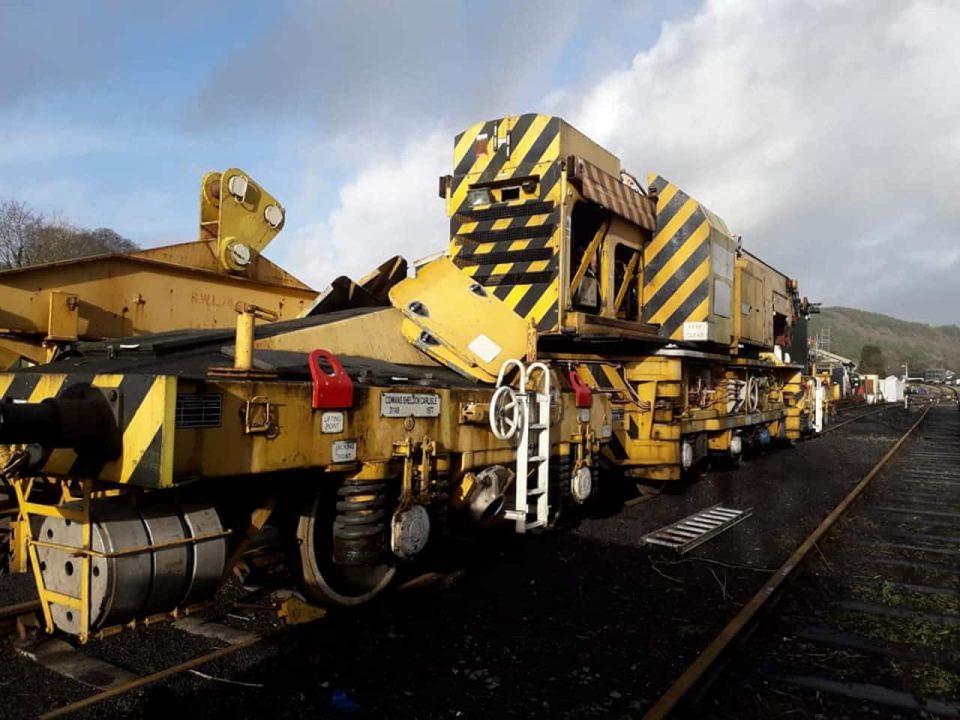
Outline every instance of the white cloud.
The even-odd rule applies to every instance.
[[[675,181],[724,217],[749,248],[800,281],[803,293],[829,304],[845,304],[932,322],[954,322],[960,289],[951,277],[960,266],[953,242],[960,219],[955,187],[960,161],[960,94],[952,88],[960,54],[949,33],[960,24],[960,4],[933,0],[858,2],[843,0],[709,0],[689,19],[666,23],[654,45],[586,89],[568,84],[542,88],[542,111],[557,112],[621,156],[627,168],[639,173],[652,168]],[[460,106],[447,110],[425,129],[388,132],[367,127],[338,135],[321,134],[315,146],[304,147],[303,196],[294,207],[318,207],[313,198],[335,196],[333,211],[287,230],[289,251],[284,265],[319,288],[342,273],[357,278],[394,253],[412,259],[444,248],[448,224],[435,190],[437,176],[449,170],[454,117],[464,115]],[[338,191],[323,169],[330,160],[360,168]]]
[[[960,162],[960,94],[956,89],[960,49],[953,36],[960,23],[960,4],[946,0],[856,2],[840,0],[709,0],[691,20],[666,24],[654,47],[635,56],[629,67],[609,74],[575,102],[567,93],[565,113],[582,130],[619,154],[634,172],[654,169],[681,185],[722,216],[750,249],[797,278],[812,299],[855,305],[928,321],[953,322],[960,299],[960,285],[949,278],[959,267],[953,249],[960,217],[956,196]],[[932,280],[952,283],[950,304],[928,287]]]
[[[392,153],[385,153],[366,162],[351,181],[339,190],[339,206],[324,220],[305,224],[289,231],[292,265],[287,268],[318,289],[325,287],[337,276],[344,275],[357,279],[390,257],[398,254],[412,260],[444,249],[448,241],[448,225],[443,202],[437,195],[437,180],[452,162],[452,131],[436,129],[425,137],[407,142]]]

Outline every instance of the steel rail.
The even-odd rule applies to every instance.
[[[134,679],[75,702],[40,715],[38,720],[44,720],[62,717],[109,699],[120,696],[144,686],[157,682],[241,650],[260,642],[263,638],[259,637],[218,649],[192,659]]]
[[[880,460],[857,485],[795,550],[785,563],[774,573],[674,683],[643,716],[643,720],[660,720],[665,719],[712,668],[723,653],[747,626],[781,585],[785,582],[819,540],[847,510],[923,421],[933,405],[928,405],[914,423],[891,447]]]
[[[852,418],[847,419],[840,423],[828,425],[819,435],[824,435],[829,433],[851,423],[856,422],[867,417],[877,414],[886,410],[891,409],[892,405],[886,405],[877,409],[863,413]]]
[[[32,600],[6,606],[0,607],[0,620],[25,614],[40,609],[40,604],[39,600]]]
[[[147,685],[155,683],[231,654],[277,636],[259,637],[226,646],[197,657],[152,673],[133,679],[72,703],[39,715],[37,720],[45,720],[62,717],[79,711],[106,700],[123,695]],[[449,584],[455,581],[464,573],[463,569],[449,573],[429,573],[416,577],[396,589],[402,591],[434,582]],[[239,605],[264,609],[273,606]],[[39,600],[35,603],[39,608]]]
[[[39,611],[41,607],[39,600],[33,600],[2,607],[0,607],[0,634],[6,635],[17,633],[17,621],[21,616],[30,614]]]

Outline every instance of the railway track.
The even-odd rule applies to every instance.
[[[810,535],[648,711],[645,720],[676,716],[738,718],[794,716],[803,717],[960,717],[960,585],[956,579],[960,549],[960,415],[954,405],[933,405],[919,411],[918,419],[856,487]],[[787,585],[800,568],[805,572]]]
[[[0,607],[0,635],[12,635],[17,633],[18,627],[18,621],[22,622],[25,619],[35,617],[40,610],[40,604],[38,600],[33,600]]]
[[[842,417],[839,421],[835,418],[821,431],[820,435],[828,434],[850,424],[884,412],[895,406],[889,404],[885,404],[879,407],[870,406],[866,409],[860,408],[849,408],[842,413]],[[836,416],[841,418],[841,415]]]
[[[152,650],[140,656],[129,644],[134,638],[134,633],[122,633],[79,647],[61,639],[36,638],[31,642],[20,641],[20,653],[32,659],[39,665],[83,686],[87,691],[76,700],[41,712],[37,717],[42,720],[80,715],[87,717],[91,708],[181,675],[192,673],[200,678],[199,682],[225,683],[240,686],[263,687],[230,678],[231,672],[207,674],[198,669],[244,651],[263,657],[286,652],[280,648],[293,629],[285,625],[297,625],[323,617],[325,612],[307,605],[292,595],[285,600],[265,604],[250,601],[251,597],[244,597],[228,606],[233,612],[215,610],[137,631],[158,633],[160,640],[151,640]],[[17,620],[41,614],[39,602],[34,600],[0,608],[0,634],[13,635],[17,634]],[[456,581],[463,572],[459,570],[448,573],[434,572],[416,576],[399,586],[396,591],[403,593],[437,587],[446,587]],[[276,612],[287,621],[261,633],[243,630],[225,618],[238,616],[233,613],[245,613],[250,620],[257,618],[257,611]],[[265,616],[261,614],[257,625],[261,628]],[[238,660],[239,666],[249,662],[248,658]],[[119,706],[107,704],[116,713]],[[123,658],[114,664],[113,655]]]
[[[37,664],[86,690],[85,696],[64,705],[41,712],[39,718],[54,718],[70,716],[105,701],[125,695],[147,686],[196,669],[267,640],[270,636],[248,632],[210,620],[190,616],[166,626],[163,633],[169,647],[164,652],[174,656],[195,650],[193,656],[164,664],[160,669],[138,673],[106,659],[110,654],[109,643],[116,650],[120,643],[129,642],[131,635],[123,634],[109,639],[106,646],[93,642],[87,646],[77,646],[59,638],[47,638],[35,633],[31,640],[22,636],[17,644],[21,654],[34,660]],[[15,636],[25,628],[39,628],[40,604],[36,599],[0,607],[0,635]]]
[[[67,717],[99,703],[133,692],[148,685],[162,681],[179,674],[190,671],[245,649],[249,648],[262,640],[261,636],[253,636],[246,639],[230,643],[185,661],[174,664],[157,671],[114,683],[87,697],[39,715],[39,720],[51,720],[55,718]]]

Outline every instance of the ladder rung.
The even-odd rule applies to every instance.
[[[547,458],[544,456],[531,456],[528,460],[529,462],[536,463],[544,462]]]
[[[534,430],[543,430],[547,429],[547,424],[538,423],[537,424],[533,424],[529,425],[529,429]]]
[[[526,519],[528,513],[526,511],[516,510],[509,510],[504,513],[504,517],[511,520]]]
[[[546,493],[546,489],[542,488],[535,488],[528,491],[528,497],[538,497]]]
[[[526,524],[526,529],[532,529],[545,526],[547,521],[541,520],[537,520]]]

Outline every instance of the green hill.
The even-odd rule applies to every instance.
[[[937,326],[902,320],[881,314],[841,307],[825,307],[820,314],[811,316],[809,327],[809,336],[812,340],[818,336],[822,328],[828,328],[830,335],[830,351],[860,361],[863,345],[876,345],[882,350],[886,373],[902,373],[901,364],[909,363],[911,377],[919,376],[925,368],[944,368],[956,371],[960,368],[960,327],[955,325]]]

